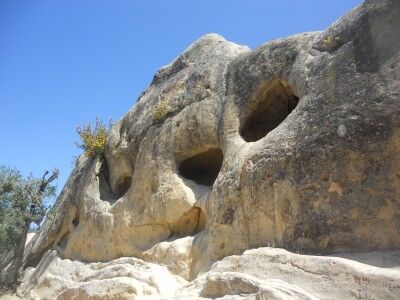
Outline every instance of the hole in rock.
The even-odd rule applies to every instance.
[[[222,149],[214,148],[201,153],[195,155],[185,160],[180,164],[179,169],[180,174],[185,178],[192,180],[198,184],[209,186],[213,185],[213,184],[217,177],[222,165],[223,157]]]
[[[68,243],[68,239],[70,234],[70,232],[67,232],[60,240],[57,245],[61,250],[64,250],[66,247]]]
[[[79,224],[79,214],[77,211],[77,213],[73,220],[72,219],[72,223],[76,228]]]
[[[107,164],[105,160],[103,160],[98,176],[99,176],[99,184],[100,200],[107,201],[111,204],[115,203],[115,201],[121,197],[127,192],[131,185],[132,177],[127,175],[122,175],[118,178],[113,191],[110,185],[110,177],[108,168]]]
[[[128,190],[131,184],[132,178],[131,176],[123,176],[125,177],[121,177],[117,182],[115,187],[115,191],[118,198],[122,197]]]
[[[250,112],[245,120],[241,125],[240,133],[244,140],[248,142],[253,142],[262,138],[279,125],[294,109],[297,106],[299,99],[293,92],[292,88],[289,87],[286,82],[283,82],[279,79],[277,79],[262,85],[252,102],[254,104],[250,108]]]

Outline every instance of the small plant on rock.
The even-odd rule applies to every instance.
[[[165,120],[167,116],[170,111],[170,107],[166,101],[160,101],[154,108],[153,112],[153,116],[156,121],[161,122]]]
[[[112,125],[111,120],[108,125],[101,120],[96,116],[95,125],[87,124],[82,126],[78,126],[76,130],[80,138],[80,141],[75,143],[78,147],[84,150],[85,154],[89,157],[93,157],[103,155],[105,149],[106,141],[110,131]]]
[[[342,39],[339,37],[328,36],[324,38],[322,42],[325,47],[333,47],[334,45],[342,42]]]

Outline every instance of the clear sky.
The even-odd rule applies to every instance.
[[[59,168],[61,173],[58,185],[62,187],[71,170],[73,159],[80,151],[72,144],[76,137],[76,125],[93,121],[97,115],[105,120],[118,120],[135,102],[138,96],[148,85],[157,69],[173,60],[188,46],[202,35],[212,32],[221,34],[228,40],[254,48],[269,40],[306,31],[323,30],[344,13],[359,4],[361,0],[214,0],[50,0],[0,0],[0,164],[18,168],[25,174],[41,175],[44,169]]]

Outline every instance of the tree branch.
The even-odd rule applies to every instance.
[[[45,190],[48,185],[49,184],[57,178],[58,178],[59,174],[59,170],[58,169],[54,169],[51,175],[47,180],[46,177],[49,173],[50,172],[46,170],[42,177],[41,183],[39,187],[39,191],[37,191],[41,194],[43,194]]]

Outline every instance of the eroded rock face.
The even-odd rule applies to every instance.
[[[202,275],[179,291],[180,295],[196,298],[197,295],[208,298],[239,299],[396,299],[400,292],[400,274],[399,270],[386,269],[336,257],[326,257],[294,254],[279,248],[259,248],[246,251],[241,255],[230,256],[214,264],[208,272]],[[391,264],[399,266],[399,250],[392,254]],[[377,261],[382,256],[378,253],[371,253],[370,258]]]
[[[174,294],[176,290],[187,283],[183,278],[171,274],[166,267],[145,262],[139,259],[131,257],[120,258],[106,263],[91,263],[87,264],[80,262],[67,259],[60,259],[55,250],[46,253],[36,269],[29,268],[26,272],[20,290],[33,299],[128,299],[139,297],[150,296],[169,296]],[[42,274],[41,269],[47,270]]]
[[[400,3],[394,0],[374,1],[370,0],[352,11],[323,32],[306,33],[270,42],[254,50],[228,42],[218,35],[206,35],[192,45],[171,64],[159,70],[151,84],[128,113],[112,129],[104,158],[95,160],[80,158],[55,206],[58,217],[47,223],[28,245],[25,266],[35,266],[48,249],[55,248],[61,257],[92,262],[112,260],[124,256],[132,256],[149,262],[166,265],[174,273],[190,281],[217,260],[232,254],[239,254],[248,249],[271,245],[302,252],[330,253],[344,251],[359,251],[400,249],[400,41],[397,36],[400,25]],[[253,278],[238,278],[240,282],[252,289]],[[211,286],[208,293],[214,293]]]
[[[60,259],[55,251],[47,252],[36,269],[27,269],[19,293],[35,299],[175,299],[282,299],[397,299],[400,292],[400,251],[364,253],[360,255],[347,253],[342,256],[351,256],[352,260],[337,257],[315,256],[294,254],[282,249],[274,248],[259,248],[246,251],[241,255],[229,256],[214,264],[210,270],[189,283],[181,277],[172,274],[164,267],[133,258],[121,258],[105,263],[84,263],[67,259]]]

